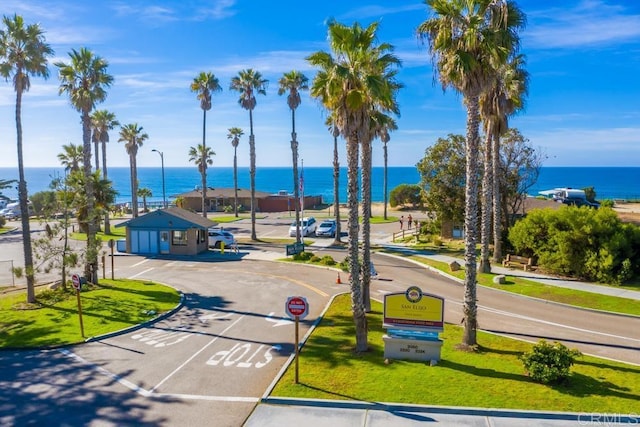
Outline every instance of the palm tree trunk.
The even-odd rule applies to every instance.
[[[17,78],[16,87],[16,107],[15,114],[17,138],[17,150],[19,177],[18,186],[19,202],[21,213],[21,219],[23,246],[23,250],[25,266],[25,274],[27,282],[27,303],[35,303],[35,284],[32,248],[29,219],[27,181],[25,180],[24,167],[21,116],[21,104],[23,88],[22,83],[22,79]]]
[[[238,217],[238,189],[237,168],[237,147],[234,147],[234,198],[234,211],[235,217]]]
[[[256,174],[255,165],[256,158],[255,147],[255,141],[253,131],[253,126],[252,111],[253,110],[249,109],[250,119],[250,134],[249,138],[250,152],[250,181],[251,203],[251,238],[253,241],[257,240],[256,229],[256,213],[255,186],[255,172]]]
[[[477,345],[477,294],[476,271],[476,248],[478,221],[477,201],[478,193],[478,141],[479,117],[478,94],[467,97],[466,162],[465,207],[465,271],[463,308],[464,320],[464,330],[462,340],[464,346],[471,347]]]
[[[294,201],[295,217],[296,224],[300,224],[300,219],[299,188],[300,186],[298,180],[299,180],[298,173],[298,143],[296,138],[297,136],[295,130],[295,110],[291,108],[292,118],[291,148],[292,152],[293,176],[294,197]],[[296,227],[296,242],[299,243],[301,242],[300,227]]]
[[[383,145],[384,165],[384,181],[383,185],[384,195],[383,200],[384,198],[384,218],[385,222],[388,219],[387,214],[388,192],[388,149],[386,141]]]
[[[502,175],[500,161],[500,139],[497,135],[493,137],[492,144],[492,157],[493,183],[493,239],[494,244],[493,259],[494,263],[500,263],[502,260],[502,232],[500,183]]]
[[[101,169],[100,168],[100,164],[99,157],[100,153],[99,146],[99,141],[95,141],[94,144],[94,148],[93,148],[95,151],[94,155],[95,161],[95,170]]]
[[[334,238],[334,244],[341,244],[341,227],[340,210],[339,187],[339,183],[340,169],[338,151],[338,134],[334,126],[334,134],[333,132],[334,140],[333,165],[333,178],[334,206],[334,210],[336,221],[336,232]]]
[[[356,352],[363,352],[368,350],[367,335],[367,322],[366,315],[362,301],[362,290],[360,276],[360,266],[358,256],[358,185],[358,152],[359,146],[358,142],[357,131],[349,132],[347,147],[348,169],[348,181],[347,185],[348,199],[348,212],[349,218],[348,222],[349,238],[348,249],[350,277],[349,277],[351,296],[352,309],[356,331]]]
[[[91,120],[89,115],[89,111],[82,111],[83,142],[83,153],[86,201],[87,205],[87,261],[85,267],[85,276],[88,281],[95,284],[99,283],[97,274],[98,268],[97,262],[98,250],[98,245],[96,239],[96,224],[97,218],[95,208],[95,196],[92,177],[91,154]]]
[[[207,184],[206,173],[207,169],[206,156],[206,109],[203,109],[203,133],[202,137],[203,139],[202,150],[201,167],[202,189],[202,213],[203,217],[207,218]]]
[[[485,138],[485,143],[483,168],[482,191],[481,218],[481,252],[480,271],[484,273],[490,273],[491,269],[489,248],[489,244],[491,237],[491,219],[493,195],[493,169],[491,141],[492,130],[493,128],[490,123],[487,127],[487,134]]]
[[[362,159],[361,173],[362,179],[362,257],[363,263],[361,272],[362,276],[362,287],[363,305],[366,312],[371,312],[370,289],[371,274],[370,237],[371,199],[371,152],[372,145],[369,137],[364,137],[362,143],[362,151],[361,153]]]
[[[102,174],[104,179],[107,179],[106,146],[106,141],[102,141]],[[105,213],[104,219],[105,235],[110,235],[111,233],[110,229],[109,212],[109,207],[107,206]]]

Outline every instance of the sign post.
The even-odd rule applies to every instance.
[[[111,280],[114,280],[114,249],[115,243],[114,239],[109,239],[108,244],[109,247],[111,251]]]
[[[305,298],[300,296],[292,296],[287,299],[285,306],[285,311],[287,315],[295,320],[295,383],[299,384],[299,320],[304,318],[308,315],[309,306]]]
[[[73,286],[76,291],[79,319],[80,327],[81,331],[81,335],[83,338],[85,337],[83,325],[82,311],[80,295],[81,285],[81,280],[79,274],[72,274],[72,282]]]

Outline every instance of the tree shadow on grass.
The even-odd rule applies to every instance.
[[[555,391],[576,397],[583,398],[597,396],[625,399],[630,400],[630,405],[637,405],[637,402],[640,401],[640,393],[633,393],[630,388],[615,384],[609,381],[602,380],[578,373],[573,372],[569,378],[564,383],[554,384],[550,385]]]

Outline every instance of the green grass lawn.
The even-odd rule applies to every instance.
[[[35,304],[25,304],[26,296],[24,292],[7,294],[0,297],[0,348],[14,348],[52,346],[78,343],[84,341],[80,331],[76,292],[70,288],[37,292]],[[97,336],[129,327],[149,320],[161,313],[171,310],[179,303],[180,295],[175,289],[152,282],[135,280],[114,280],[102,279],[99,286],[91,285],[80,293],[85,337]]]
[[[493,283],[494,273],[477,273],[477,281],[480,285],[490,287],[541,299],[587,308],[636,315],[640,316],[640,301],[624,298],[571,289],[548,285],[514,276],[506,276],[506,283],[501,285]],[[418,256],[410,256],[409,258],[426,265],[430,266],[460,279],[464,279],[464,270],[451,271],[447,263],[433,260]]]
[[[273,396],[307,398],[355,400],[436,405],[580,412],[625,413],[637,412],[640,395],[640,367],[584,356],[577,359],[568,382],[562,385],[544,385],[536,383],[527,376],[517,356],[531,349],[531,344],[479,332],[478,337],[479,347],[477,352],[466,352],[455,349],[461,341],[462,328],[446,324],[443,335],[442,360],[434,367],[425,362],[395,361],[385,365],[381,305],[374,302],[372,313],[368,314],[368,335],[369,351],[363,354],[354,354],[355,334],[349,294],[337,297],[301,351],[299,362],[299,385],[294,382],[294,363],[289,367],[272,392]]]
[[[117,227],[111,226],[111,234],[105,234],[104,231],[99,231],[96,235],[97,239],[102,242],[106,242],[111,239],[117,240],[122,239],[126,237],[126,231],[125,227]],[[74,232],[69,234],[69,238],[75,240],[86,241],[87,237],[86,233]]]

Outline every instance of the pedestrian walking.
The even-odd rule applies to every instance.
[[[412,216],[410,213],[408,216],[408,229],[411,229],[412,227]]]
[[[401,216],[399,220],[400,228],[400,230],[404,230],[403,229],[404,216]]]

